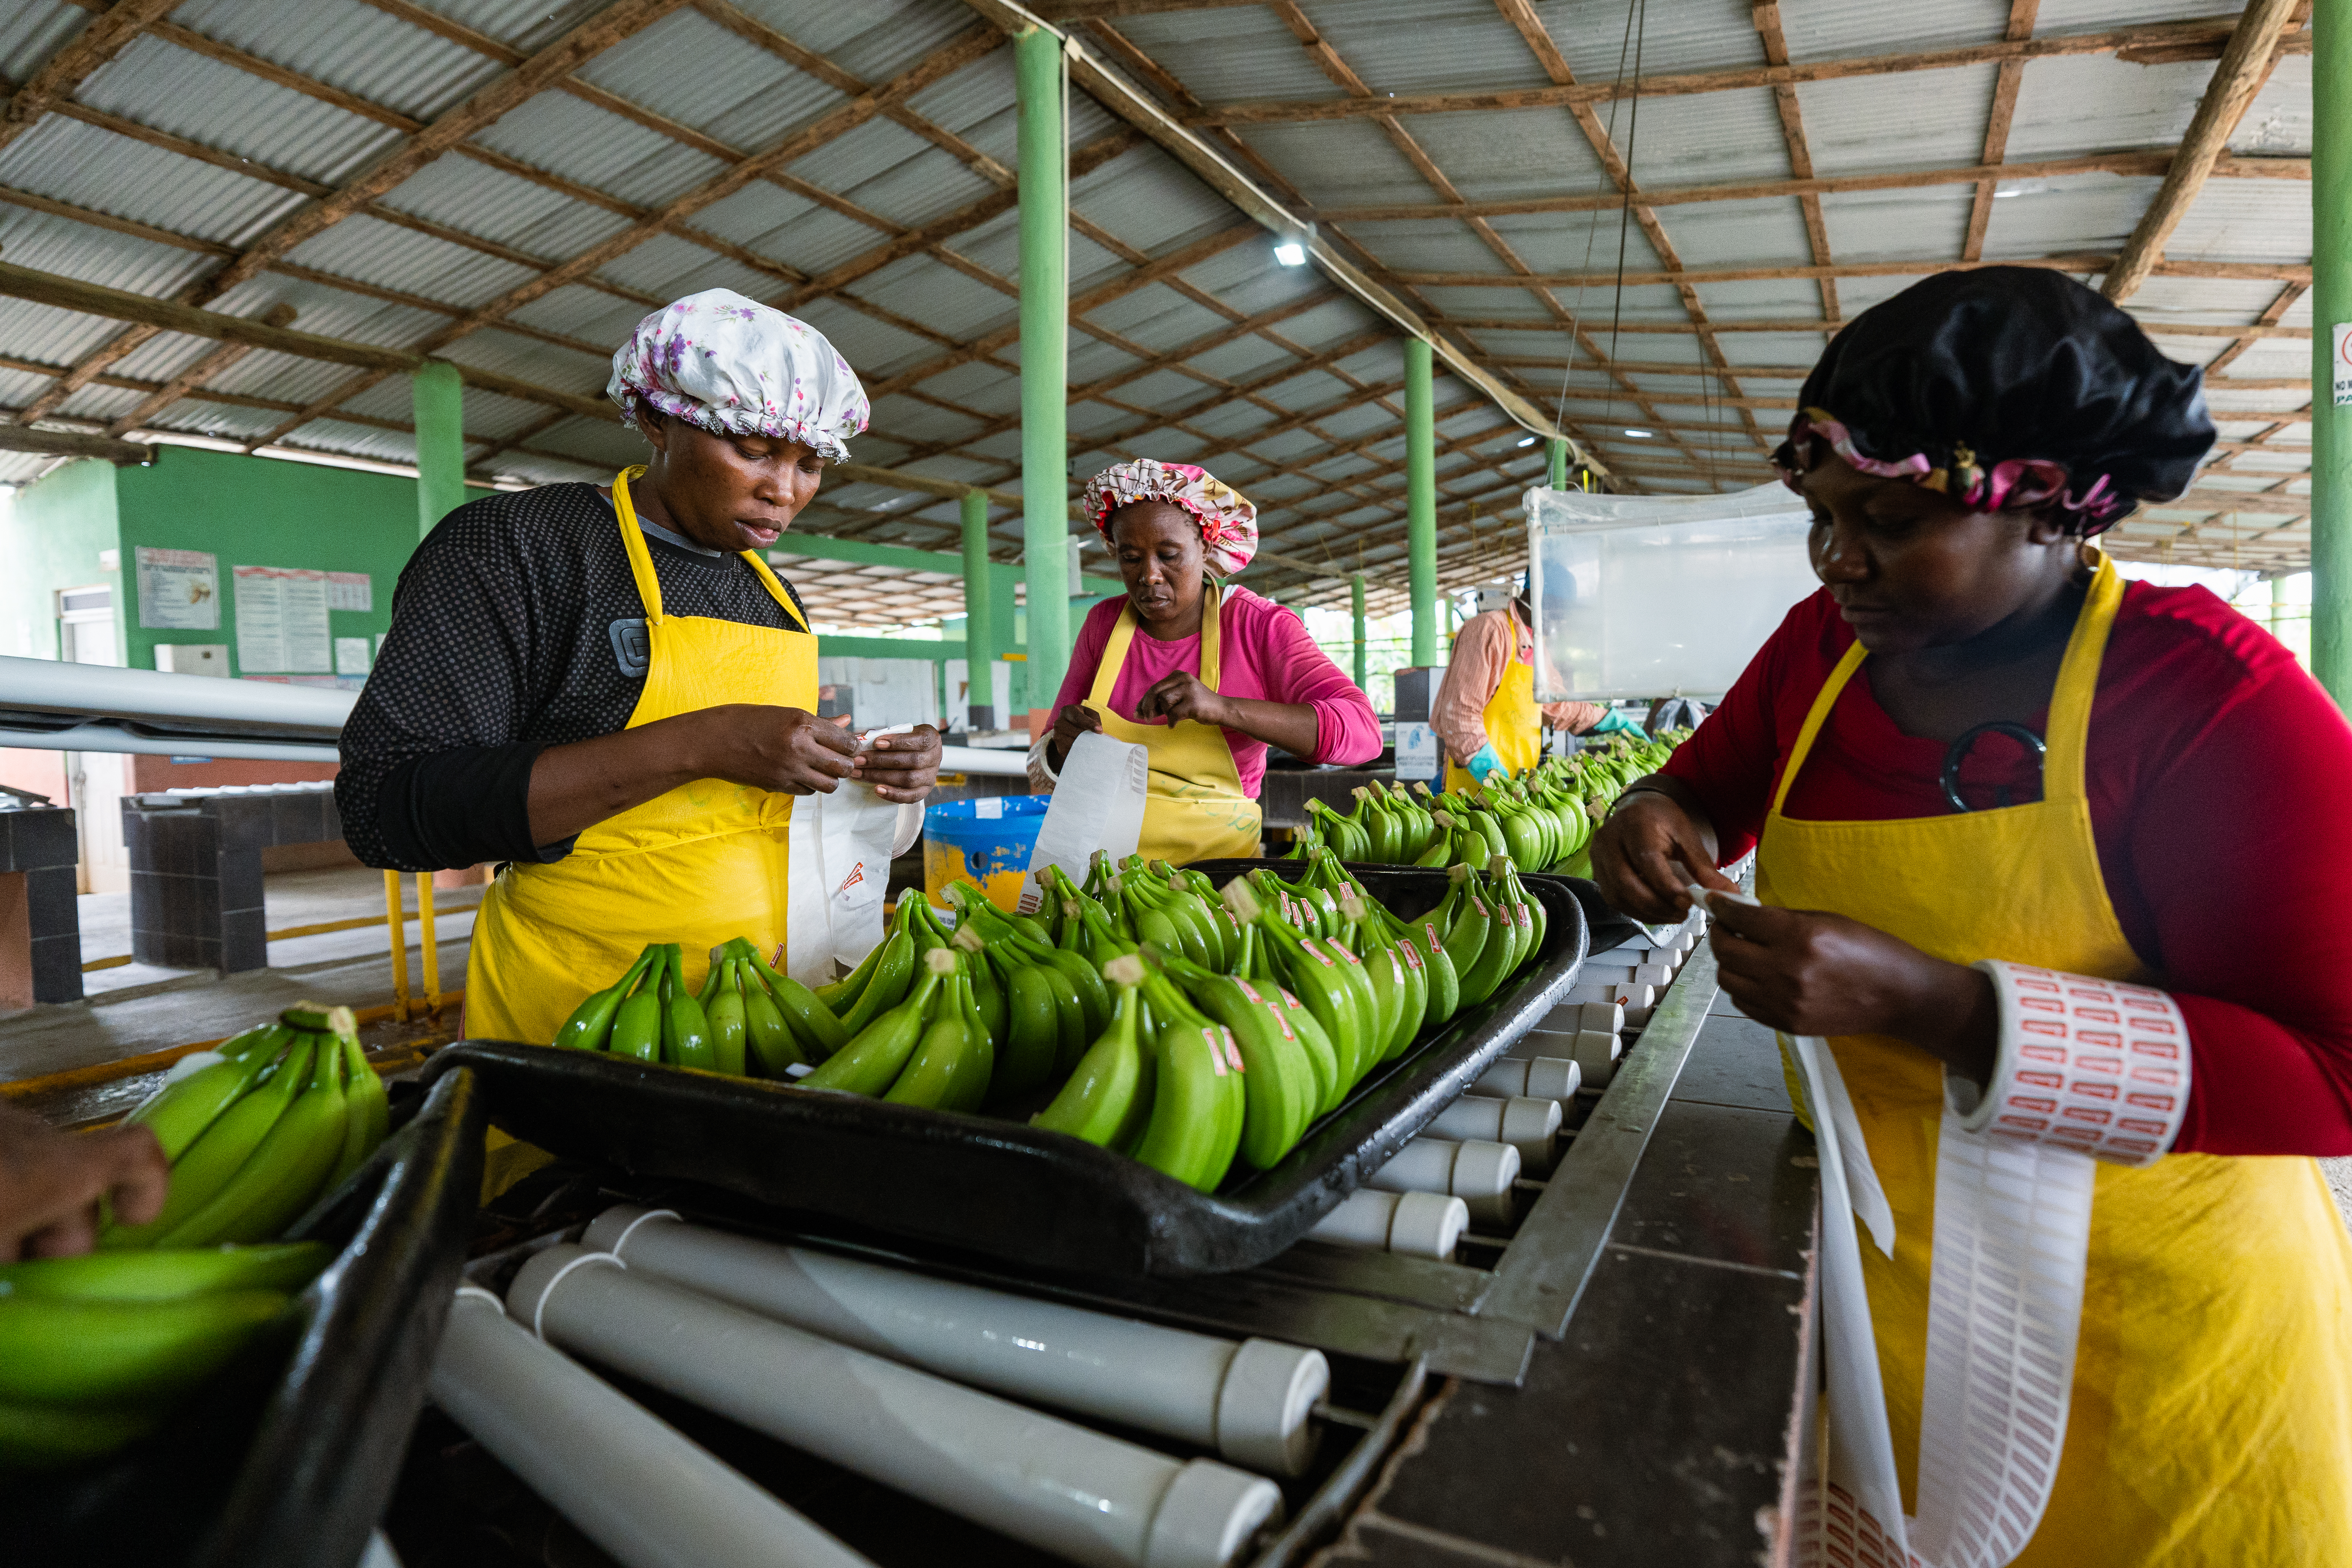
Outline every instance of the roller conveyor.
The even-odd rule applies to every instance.
[[[1549,1175],[1530,1165],[1472,1217],[1448,1258],[1421,1257],[1309,1239],[1242,1273],[1171,1279],[1042,1277],[825,1223],[779,1230],[775,1215],[706,1191],[579,1192],[575,1213],[473,1268],[476,1282],[504,1291],[530,1254],[573,1239],[618,1195],[679,1208],[691,1219],[911,1276],[1214,1336],[1320,1351],[1329,1365],[1329,1390],[1314,1409],[1322,1441],[1305,1474],[1279,1478],[1286,1507],[1258,1528],[1232,1561],[1283,1568],[1344,1539],[1349,1558],[1423,1563],[1431,1533],[1547,1561],[1747,1564],[1786,1558],[1790,1434],[1802,1430],[1812,1309],[1809,1259],[1817,1196],[1810,1141],[1790,1116],[1769,1031],[1738,1017],[1718,995],[1709,951],[1689,932],[1653,937],[1638,962],[1673,966],[1670,985],[1616,1037],[1601,1029],[1615,1002],[1565,1003],[1511,1049],[1483,1097],[1528,1082],[1533,1062],[1593,1063],[1568,1098]],[[944,1559],[1051,1563],[1058,1559],[614,1373],[619,1386],[884,1568]],[[1408,1167],[1423,1207],[1450,1200],[1427,1192],[1457,1161],[1433,1141],[1398,1157],[1401,1178],[1357,1194],[1395,1202]],[[1216,1452],[1095,1416],[1101,1429],[1188,1461]]]

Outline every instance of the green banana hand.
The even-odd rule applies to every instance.
[[[763,955],[747,942],[740,954],[765,983],[775,1006],[805,1056],[819,1060],[846,1046],[852,1034],[813,989],[772,968]],[[758,984],[752,974],[744,974],[747,1002]]]
[[[321,1192],[331,1192],[363,1164],[383,1140],[388,1125],[388,1098],[379,1078],[355,1037],[344,1037],[338,1042],[343,1057],[346,1110],[343,1142],[335,1165],[320,1187]]]
[[[840,1090],[877,1099],[890,1088],[920,1042],[929,1013],[943,978],[954,969],[956,960],[950,949],[939,948],[925,953],[924,973],[900,1003],[879,1016],[837,1053],[799,1081],[803,1088]]]
[[[168,1413],[167,1409],[87,1410],[0,1402],[0,1471],[36,1472],[68,1468],[110,1454],[158,1427]]]
[[[881,1015],[902,1002],[914,980],[917,953],[913,937],[903,930],[887,937],[881,946],[881,957],[868,983],[854,1006],[842,1016],[842,1026],[853,1037]]]
[[[1173,1018],[1160,1028],[1156,1044],[1157,1068],[1150,1119],[1133,1158],[1200,1191],[1213,1191],[1230,1164],[1232,1151],[1227,1145],[1227,1079],[1231,1074],[1217,1029]]]
[[[109,1226],[98,1238],[100,1247],[142,1247],[154,1245],[216,1195],[262,1142],[300,1091],[310,1070],[312,1058],[325,1037],[301,1032],[260,1084],[229,1108],[173,1163],[165,1206],[155,1220],[137,1226]]]
[[[1118,992],[1111,1024],[1086,1052],[1052,1102],[1030,1120],[1033,1126],[1073,1136],[1101,1146],[1114,1146],[1135,1117],[1138,1102],[1150,1091],[1146,1058],[1139,1038],[1140,986],[1144,973],[1142,961],[1132,954],[1113,960],[1105,973]]]
[[[1060,1029],[1053,984],[1043,970],[1026,966],[1012,968],[1006,975],[1007,1027],[997,1082],[1005,1094],[1021,1094],[1046,1083],[1054,1074],[1059,1055]]]
[[[715,1070],[734,1076],[748,1076],[749,1026],[743,990],[743,960],[730,957],[713,966],[716,985],[705,1012],[712,1045]]]
[[[652,962],[655,953],[648,948],[614,985],[586,997],[556,1033],[551,1044],[560,1048],[596,1050],[604,1048],[611,1034],[614,1016],[625,996]]]
[[[199,1385],[281,1312],[289,1298],[275,1289],[232,1289],[164,1301],[119,1301],[27,1296],[0,1297],[0,1402],[97,1408],[163,1402]]]
[[[341,1041],[330,1037],[318,1043],[309,1083],[230,1179],[204,1205],[158,1238],[161,1247],[200,1247],[220,1242],[254,1242],[273,1239],[316,1199],[342,1152],[348,1110]]]
[[[612,1055],[649,1062],[660,1060],[661,1031],[661,981],[667,966],[667,945],[656,943],[646,949],[651,961],[635,989],[618,1005],[612,1026],[609,1049]]]
[[[334,1258],[333,1249],[318,1242],[299,1242],[260,1246],[87,1253],[74,1257],[34,1259],[0,1267],[0,1299],[20,1296],[118,1301],[167,1301],[227,1289],[269,1289],[291,1294],[302,1289]]]
[[[267,1051],[256,1049],[236,1057],[226,1056],[168,1083],[125,1117],[126,1125],[147,1125],[155,1135],[167,1162],[176,1161],[215,1121],[251,1089],[272,1058]]]

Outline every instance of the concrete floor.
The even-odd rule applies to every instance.
[[[269,942],[268,968],[222,979],[212,970],[184,970],[132,963],[85,973],[85,1002],[39,1006],[0,1016],[0,1082],[41,1076],[235,1033],[299,1000],[366,1007],[392,1000],[382,873],[357,868],[274,873],[266,880],[265,905],[270,930],[373,916],[372,926]],[[462,988],[475,909],[485,889],[436,890],[435,923],[442,988]],[[84,963],[130,952],[128,894],[92,894],[80,898]],[[417,929],[409,926],[408,962],[412,994],[422,990],[422,956]],[[404,909],[415,910],[413,878],[406,885]]]

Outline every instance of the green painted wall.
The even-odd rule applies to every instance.
[[[101,552],[121,549],[115,469],[105,461],[81,460],[68,464],[37,483],[16,492],[0,531],[0,653],[54,658],[60,655],[56,593],[60,589],[102,584],[121,584],[121,574],[101,565]],[[116,593],[118,651],[122,640],[122,594]]]
[[[390,627],[393,588],[418,540],[415,481],[404,478],[184,447],[163,447],[152,466],[119,470],[118,486],[126,598],[135,598],[134,549],[141,546],[201,551],[216,555],[222,610],[219,630],[150,630],[138,626],[135,605],[126,616],[131,668],[152,668],[158,642],[226,643],[236,675],[247,674],[236,658],[234,566],[255,565],[368,574],[372,579],[371,610],[330,609],[330,636],[373,639]]]

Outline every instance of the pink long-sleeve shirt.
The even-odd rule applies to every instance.
[[[1382,750],[1379,723],[1370,700],[1312,640],[1299,617],[1243,587],[1227,584],[1220,605],[1221,692],[1230,697],[1311,706],[1317,714],[1317,742],[1310,762],[1347,765],[1372,761]],[[1112,710],[1132,723],[1137,702],[1156,682],[1177,671],[1200,673],[1200,637],[1160,642],[1139,628],[1109,696]],[[1087,700],[1125,597],[1113,597],[1092,607],[1080,628],[1055,710]],[[1255,799],[1266,767],[1267,744],[1232,729],[1223,731],[1244,793]]]

